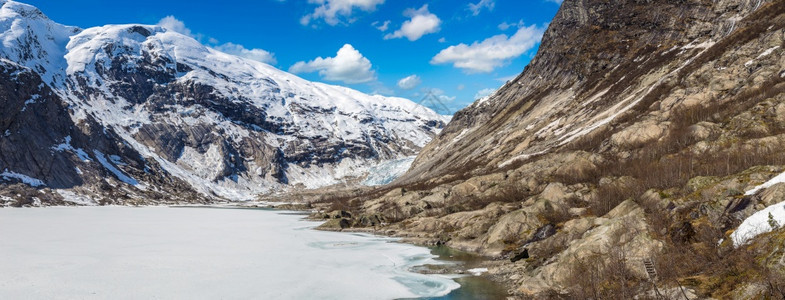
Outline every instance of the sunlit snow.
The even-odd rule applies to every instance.
[[[757,212],[743,221],[742,224],[730,235],[735,246],[739,246],[761,234],[770,232],[783,226],[785,226],[785,202],[781,202],[770,206],[762,210]]]

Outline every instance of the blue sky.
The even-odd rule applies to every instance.
[[[102,25],[131,23],[158,24],[191,35],[203,43],[227,52],[266,62],[310,80],[347,86],[364,92],[403,97],[419,101],[427,91],[432,91],[454,111],[472,103],[476,96],[500,87],[506,80],[520,73],[536,52],[542,33],[559,8],[560,0],[438,0],[430,1],[408,0],[235,0],[209,1],[140,0],[128,1],[84,0],[55,1],[49,0],[20,0],[38,7],[56,22],[85,28]]]

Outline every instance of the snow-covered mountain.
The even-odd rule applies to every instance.
[[[84,29],[61,25],[49,19],[37,8],[17,2],[0,0],[0,56],[4,70],[2,85],[8,86],[0,122],[0,150],[0,171],[20,176],[0,176],[0,183],[18,182],[21,175],[64,193],[86,194],[92,197],[122,190],[125,195],[140,201],[154,191],[162,200],[172,196],[170,184],[197,192],[201,196],[241,200],[260,194],[295,188],[314,188],[353,180],[359,183],[375,165],[415,155],[444,125],[448,119],[407,99],[368,95],[347,88],[308,81],[263,63],[226,54],[203,45],[189,37],[157,26],[139,25],[113,25]],[[71,170],[51,173],[52,167],[18,159],[25,150],[35,157],[56,157],[58,169]],[[16,126],[37,117],[54,123],[36,130]],[[22,96],[12,85],[31,87]],[[44,105],[60,107],[57,111],[42,111]],[[41,118],[43,113],[56,114],[59,118]],[[26,73],[25,83],[18,77]],[[163,184],[167,180],[178,183]]]

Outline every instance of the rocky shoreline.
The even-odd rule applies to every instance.
[[[440,255],[442,260],[453,260],[459,262],[459,266],[451,265],[427,265],[412,271],[424,274],[448,274],[477,276],[489,280],[503,289],[507,297],[513,297],[516,293],[515,291],[518,287],[508,279],[515,269],[507,267],[510,258],[484,256],[480,252],[472,251],[470,247],[462,248],[457,248],[445,245],[443,241],[427,237],[427,233],[400,230],[382,223],[369,227],[351,227],[352,214],[343,210],[330,213],[312,212],[307,218],[313,221],[324,221],[324,223],[315,229],[319,230],[352,233],[361,233],[400,238],[400,242],[430,248],[437,252],[447,252],[451,254]],[[275,206],[274,209],[282,209],[287,206]],[[471,272],[479,269],[483,272]]]

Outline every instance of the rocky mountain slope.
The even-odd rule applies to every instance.
[[[536,57],[520,76],[504,85],[497,93],[459,112],[436,139],[425,147],[406,174],[385,188],[359,190],[334,195],[334,201],[320,206],[333,219],[325,228],[371,228],[424,243],[443,244],[501,260],[489,263],[490,273],[509,286],[514,294],[537,298],[616,299],[647,298],[734,298],[783,297],[782,248],[783,176],[774,177],[785,170],[785,7],[784,1],[746,0],[681,0],[631,1],[566,0],[545,35]]]
[[[49,19],[37,8],[17,2],[2,0],[0,4],[0,56],[3,66],[3,103],[0,121],[0,172],[0,185],[13,187],[5,196],[9,202],[31,202],[30,198],[15,191],[33,189],[49,192],[52,197],[37,197],[45,202],[72,201],[90,203],[101,201],[119,203],[155,201],[208,201],[212,199],[247,200],[261,194],[361,181],[375,165],[400,160],[415,154],[440,131],[447,119],[406,99],[367,95],[351,89],[307,81],[262,63],[226,54],[207,47],[189,37],[157,26],[137,25],[114,25],[85,29],[61,25]]]

